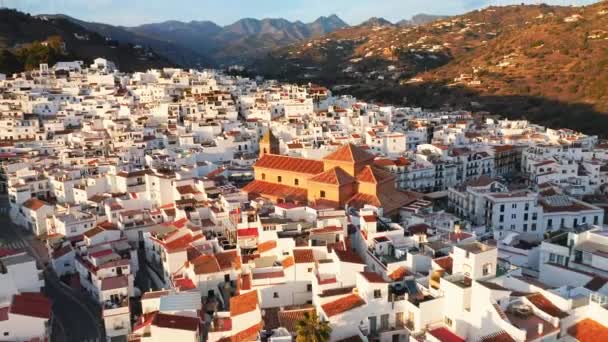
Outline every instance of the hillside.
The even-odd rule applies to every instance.
[[[607,136],[608,110],[608,3],[603,2],[585,7],[565,7],[540,5],[492,7],[414,27],[366,25],[343,29],[324,36],[278,50],[256,63],[253,70],[269,76],[299,81],[316,81],[370,99],[435,107],[443,106],[493,111],[513,117],[526,117],[551,126],[562,126],[583,129],[588,132]]]
[[[182,46],[174,43],[169,39],[160,39],[158,34],[152,30],[147,34],[142,34],[135,32],[129,28],[101,23],[84,21],[71,17],[63,15],[44,15],[38,17],[45,18],[60,18],[68,20],[91,31],[95,32],[106,38],[119,42],[150,48],[160,55],[165,57],[175,64],[187,67],[206,67],[211,64],[208,58],[186,46]],[[204,35],[209,34],[203,30],[196,34]],[[202,22],[199,27],[205,24]]]
[[[311,23],[293,22],[283,19],[261,19],[245,18],[223,27],[208,21],[193,21],[189,22],[171,21],[160,23],[142,25],[125,29],[140,36],[153,37],[167,41],[183,48],[188,48],[199,54],[206,56],[217,65],[225,65],[235,63],[242,63],[252,57],[257,57],[277,48],[329,33],[349,25],[335,15],[327,17],[321,17]]]
[[[123,71],[142,70],[152,67],[172,65],[169,61],[150,50],[142,48],[137,48],[131,45],[108,40],[96,33],[87,30],[81,26],[61,18],[38,18],[14,10],[0,9],[0,72],[9,73],[37,67],[37,63],[47,63],[52,64],[59,60],[79,59],[89,62],[98,57],[107,58],[117,63]],[[46,42],[43,46],[42,42]]]

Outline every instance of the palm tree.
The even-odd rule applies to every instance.
[[[332,330],[330,326],[329,327],[329,322],[320,320],[316,312],[312,310],[312,312],[304,312],[304,318],[296,323],[296,331],[297,333],[296,342],[328,342],[330,339],[330,335]]]

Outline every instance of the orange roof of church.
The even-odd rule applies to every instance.
[[[307,190],[295,187],[285,185],[266,182],[264,181],[254,180],[241,189],[251,195],[258,196],[263,195],[286,199],[286,200],[303,201],[307,201]]]
[[[373,166],[367,165],[357,174],[357,180],[361,182],[371,183],[378,184],[383,183],[388,181],[392,181],[396,178],[390,173],[382,170],[378,168]]]
[[[286,156],[269,154],[265,154],[255,163],[254,167],[266,168],[300,173],[313,174],[315,175],[321,173],[324,169],[322,161]]]
[[[327,160],[351,162],[355,163],[370,161],[374,159],[374,155],[367,152],[362,148],[358,147],[351,143],[349,143],[339,148],[335,151],[329,154],[322,159]]]
[[[353,183],[355,180],[353,177],[341,168],[335,166],[334,168],[319,174],[309,179],[309,181],[338,185],[341,185]]]

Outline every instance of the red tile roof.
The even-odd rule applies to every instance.
[[[174,280],[174,285],[182,291],[186,291],[191,290],[196,288],[196,286],[192,280],[188,278],[182,278]]]
[[[402,279],[410,274],[410,273],[407,269],[402,266],[398,267],[389,274],[388,276],[391,280],[396,281],[402,280]]]
[[[442,342],[465,342],[465,340],[461,338],[460,337],[449,330],[447,328],[441,327],[442,328],[437,328],[430,331],[429,330],[429,334],[430,334],[437,339]]]
[[[152,324],[158,327],[171,329],[182,330],[195,331],[199,330],[200,324],[200,318],[189,317],[159,313],[157,313],[153,320]]]
[[[250,197],[265,196],[269,196],[293,201],[306,202],[307,200],[307,191],[308,190],[281,184],[277,184],[258,180],[254,180],[241,189],[248,193]]]
[[[450,275],[452,273],[453,261],[453,259],[449,256],[444,256],[446,257],[442,257],[438,258],[432,260]]]
[[[515,338],[514,340],[506,331],[503,330],[496,333],[485,336],[479,341],[481,342],[515,342]]]
[[[216,258],[221,269],[221,270],[225,270],[234,269],[236,270],[241,268],[241,260],[236,250],[227,251],[214,254]]]
[[[218,262],[214,255],[202,255],[191,261],[194,269],[194,273],[198,275],[203,274],[208,274],[220,272],[220,267]]]
[[[387,283],[380,274],[373,272],[360,272],[361,275],[370,283]]]
[[[313,253],[311,249],[294,249],[293,251],[294,259],[296,264],[301,263],[312,263],[315,261]]]
[[[36,198],[31,198],[24,202],[23,205],[24,207],[29,209],[32,210],[37,210],[46,205],[46,203]]]
[[[325,160],[340,161],[357,163],[362,162],[372,161],[375,157],[361,148],[349,143],[339,148],[335,151],[329,154],[323,158]]]
[[[127,287],[129,285],[128,282],[128,277],[125,275],[122,276],[110,277],[102,279],[101,285],[101,289],[102,291],[115,289]]]
[[[262,329],[263,327],[262,322],[260,322],[246,329],[239,332],[233,336],[232,335],[231,341],[237,342],[246,341],[257,341],[257,338],[259,333]]]
[[[560,309],[554,304],[540,293],[537,293],[527,296],[527,299],[535,306],[539,309],[552,316],[557,317],[561,319],[569,316],[569,314],[565,312]]]
[[[241,295],[230,297],[230,314],[233,318],[236,316],[256,310],[258,304],[258,300],[257,291],[251,291]]]
[[[47,297],[40,293],[25,292],[23,293],[14,295],[12,301],[10,309],[11,314],[27,316],[48,319],[50,319],[51,315],[51,302]]]
[[[395,177],[394,175],[388,172],[373,166],[367,165],[358,173],[356,178],[358,182],[363,182],[376,184],[380,184],[391,181],[394,181]]]
[[[309,179],[309,181],[326,184],[339,185],[339,186],[353,183],[355,180],[354,178],[340,167],[335,167],[331,169],[317,175]]]
[[[305,308],[307,309],[293,310],[286,310],[278,312],[278,318],[280,326],[284,328],[288,331],[292,333],[296,331],[296,323],[299,321],[304,319],[304,315],[306,312],[310,313],[314,312],[314,308]]]
[[[338,299],[334,301],[323,304],[321,307],[327,316],[330,317],[343,313],[355,308],[362,306],[366,304],[364,300],[360,296],[356,294],[351,294],[344,297]]]
[[[335,249],[334,252],[340,261],[343,262],[361,264],[365,264],[365,263],[361,257],[352,250],[345,250]]]
[[[290,256],[289,256],[282,261],[282,265],[284,269],[286,269],[294,265],[295,263],[294,257]]]
[[[608,341],[608,327],[605,326],[592,319],[588,318],[582,320],[568,328],[568,334],[576,339],[580,342],[589,342],[604,341]]]
[[[258,228],[245,228],[243,229],[238,229],[237,231],[237,235],[239,238],[243,238],[258,237],[259,235]]]
[[[266,154],[254,164],[254,168],[264,168],[287,171],[298,173],[311,174],[315,175],[323,172],[323,162],[316,160],[278,155]]]
[[[259,253],[263,253],[271,250],[277,247],[277,242],[274,240],[269,240],[258,244],[258,251]]]

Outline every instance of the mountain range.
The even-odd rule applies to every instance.
[[[585,6],[518,5],[488,8],[415,26],[401,25],[383,25],[350,27],[319,37],[278,49],[255,63],[252,72],[270,77],[294,81],[320,83],[368,100],[434,108],[454,108],[493,112],[513,118],[526,118],[551,127],[568,127],[608,138],[608,1]]]

